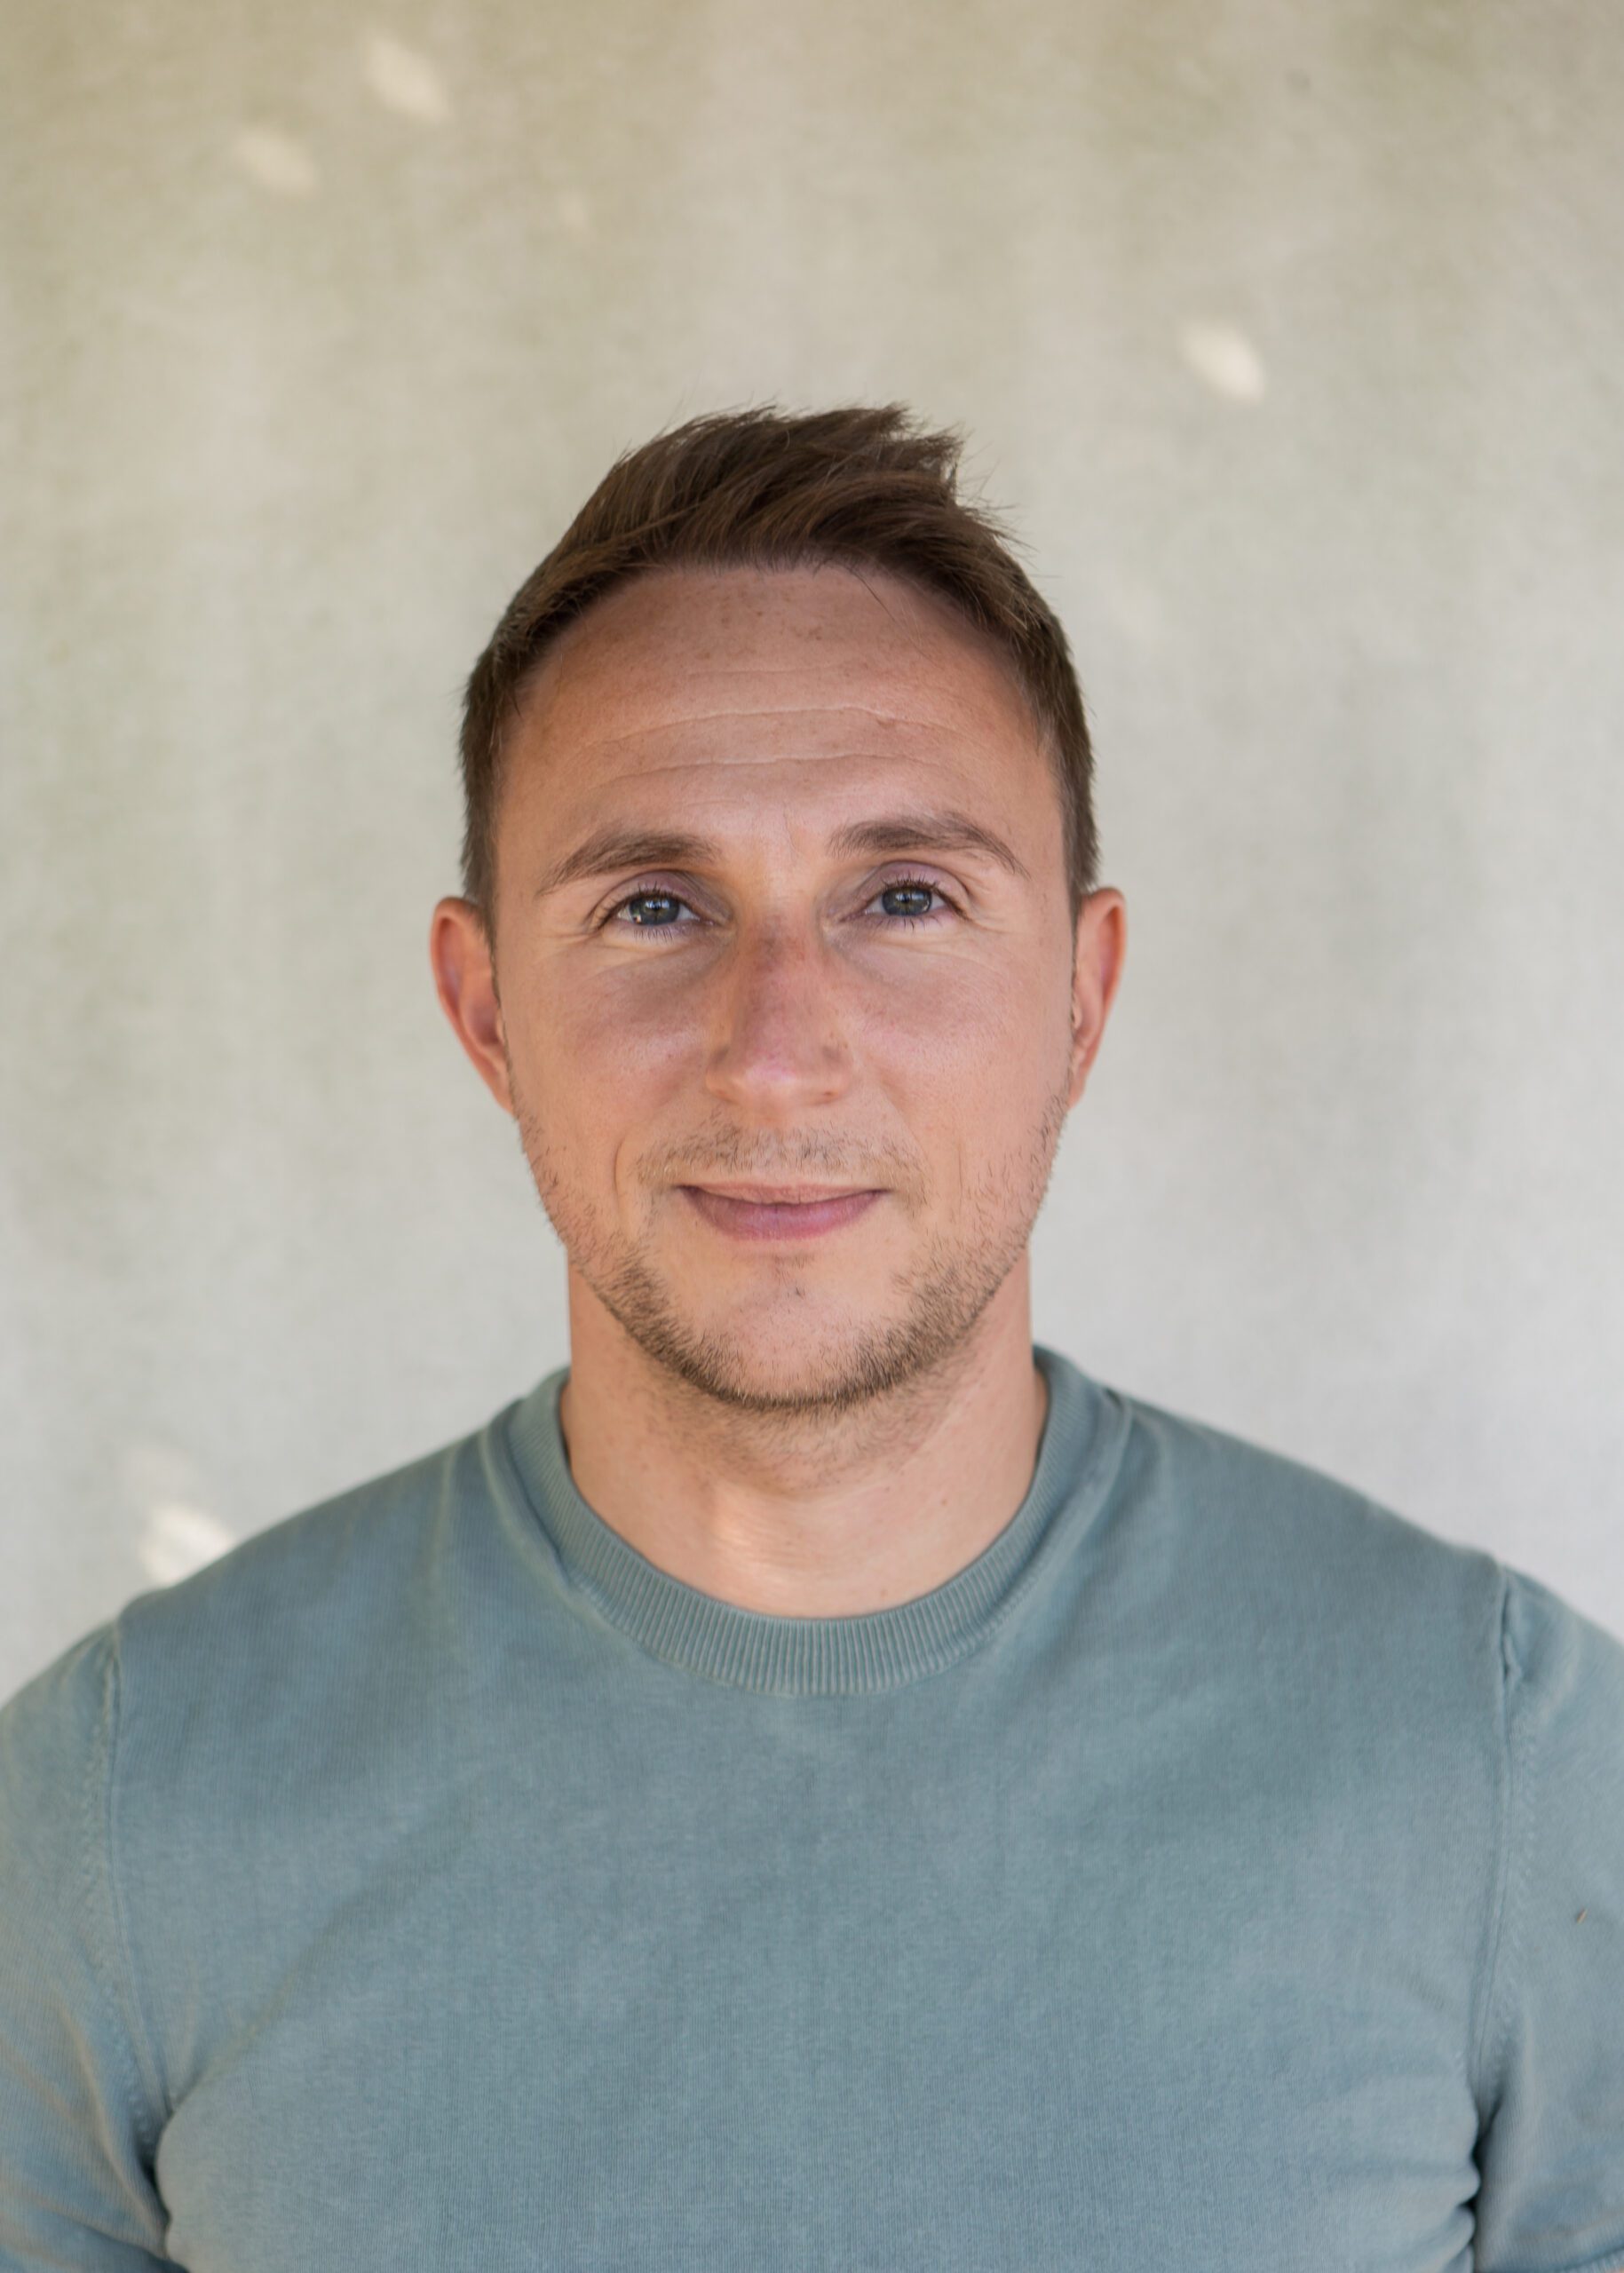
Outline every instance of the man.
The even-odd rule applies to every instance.
[[[522,1144],[568,1261],[570,1361],[465,1440],[281,1523],[83,1638],[0,1713],[0,2265],[309,2273],[311,2268],[992,2269],[1390,2269],[1624,2268],[1624,1647],[1532,1578],[1438,1538],[1319,1473],[1105,1386],[1030,1337],[1027,1247],[1066,1114],[1081,1097],[1123,968],[1123,899],[1097,882],[1088,733],[1065,636],[988,519],[956,495],[955,440],[870,408],[699,418],[622,459],[510,606],[469,683],[463,892],[433,911],[432,962],[446,1014]]]

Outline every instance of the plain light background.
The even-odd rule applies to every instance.
[[[1321,1466],[1443,1535],[1488,1547],[1624,1633],[1624,13],[1612,0],[464,0],[458,6],[12,0],[0,83],[4,217],[3,1086],[0,1695],[126,1601],[296,1509],[470,1430],[566,1358],[563,1261],[507,1122],[473,1078],[433,998],[425,935],[434,898],[457,885],[459,689],[500,608],[620,450],[701,408],[895,400],[968,431],[970,489],[1010,516],[1075,645],[1097,745],[1104,875],[1129,900],[1127,971],[1090,1090],[1069,1123],[1034,1241],[1036,1334],[1106,1382]]]

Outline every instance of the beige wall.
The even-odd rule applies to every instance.
[[[12,0],[1,72],[6,492],[3,672],[4,1476],[0,1694],[129,1597],[300,1506],[474,1425],[565,1357],[562,1263],[512,1135],[463,1061],[431,994],[425,923],[456,875],[458,688],[498,608],[617,450],[682,415],[729,403],[899,398],[972,434],[971,472],[1015,518],[1077,646],[1098,742],[1105,875],[1129,901],[1128,973],[1093,1086],[1069,1127],[1036,1240],[1036,1332],[1109,1382],[1326,1466],[1436,1530],[1505,1555],[1624,1632],[1624,1200],[1620,1200],[1624,665],[1624,13],[1612,0],[1290,0],[817,1],[490,0],[350,15],[340,4]]]

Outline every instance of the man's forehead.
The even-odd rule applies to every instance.
[[[636,578],[592,606],[548,652],[527,695],[516,740],[619,764],[724,761],[793,747],[811,756],[867,749],[895,752],[937,736],[983,748],[990,737],[1031,741],[1036,732],[1009,672],[977,630],[941,603],[892,577],[830,567],[811,570],[664,571]]]

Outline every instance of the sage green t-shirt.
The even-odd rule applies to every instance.
[[[1432,1534],[1317,1471],[1105,1386],[1039,1344],[1051,1404],[1024,1504],[981,1556],[931,1594],[865,1616],[795,1620],[740,1610],[680,1583],[635,1552],[575,1492],[557,1426],[562,1367],[468,1438],[265,1530],[182,1583],[144,1594],[68,1650],[0,1710],[0,2268],[186,2266],[196,2273],[400,2273],[408,2268],[685,2273],[1342,2273],[1624,2268],[1624,1646],[1533,1579]]]

